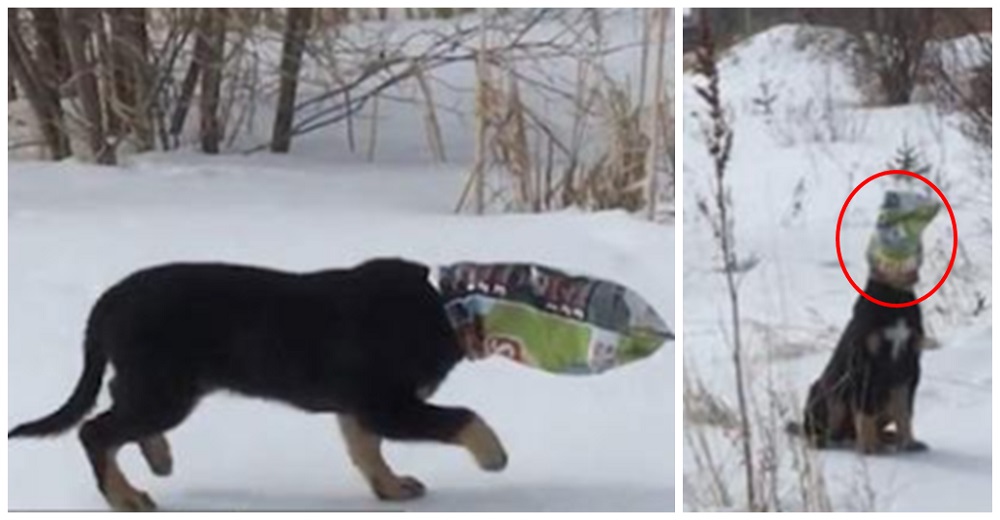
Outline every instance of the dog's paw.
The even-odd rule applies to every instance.
[[[406,476],[387,478],[372,482],[372,488],[377,497],[382,500],[389,501],[403,501],[418,498],[426,494],[426,488],[423,483],[414,477]]]
[[[498,472],[504,470],[508,463],[508,457],[502,446],[498,444],[495,452],[491,453],[484,457],[477,457],[477,461],[480,467],[484,470],[494,472]]]
[[[169,444],[164,436],[159,435],[142,440],[139,444],[141,452],[153,474],[157,476],[164,477],[171,475],[173,470],[173,461]]]
[[[157,507],[155,503],[147,493],[139,491],[134,491],[129,493],[109,494],[106,498],[109,504],[114,511],[121,512],[149,512],[156,511]]]
[[[877,443],[866,443],[858,442],[855,446],[857,453],[864,455],[880,455],[888,453],[892,450],[891,446],[876,442]]]
[[[501,471],[507,466],[508,460],[507,454],[495,432],[479,417],[475,417],[458,435],[458,442],[466,447],[474,457],[481,468],[487,471]]]
[[[908,443],[899,447],[899,450],[905,452],[923,452],[929,450],[929,446],[925,443],[917,440],[913,440]]]

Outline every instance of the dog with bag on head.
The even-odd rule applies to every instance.
[[[789,432],[804,434],[813,447],[821,448],[853,444],[859,452],[867,454],[889,451],[923,451],[927,445],[916,439],[913,430],[914,400],[920,377],[920,353],[931,341],[926,337],[919,305],[889,307],[872,302],[859,295],[848,323],[828,363],[819,378],[810,386],[801,426],[789,425]],[[918,298],[914,291],[922,258],[921,234],[940,209],[940,203],[917,193],[889,191],[879,212],[876,231],[869,243],[867,256],[871,271],[864,291],[870,296],[885,303],[897,304],[913,302]]]
[[[484,470],[499,471],[507,465],[507,455],[496,434],[475,412],[464,408],[434,406],[426,401],[457,363],[468,356],[462,337],[475,332],[456,330],[448,320],[440,293],[428,282],[429,267],[403,260],[379,259],[348,269],[296,274],[252,267],[218,264],[174,264],[138,271],[104,292],[92,309],[85,332],[83,373],[70,399],[53,414],[10,430],[7,438],[47,436],[62,433],[82,421],[95,404],[108,365],[115,369],[109,388],[113,403],[108,410],[83,423],[79,435],[102,493],[113,510],[150,511],[157,507],[147,494],[132,487],[115,459],[122,446],[136,442],[154,475],[170,475],[174,463],[166,434],[181,423],[205,395],[221,390],[283,402],[309,412],[336,413],[350,458],[380,500],[408,500],[425,494],[424,484],[412,477],[396,475],[380,453],[383,439],[440,442],[464,446]]]

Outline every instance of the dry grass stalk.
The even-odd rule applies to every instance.
[[[426,132],[428,141],[428,145],[435,160],[441,162],[447,162],[440,125],[437,116],[432,92],[422,67],[419,62],[415,62],[412,66],[414,67],[414,74],[422,94],[424,103],[425,111],[424,115]]]
[[[372,115],[370,119],[369,134],[368,139],[367,160],[370,162],[374,162],[377,144],[379,113],[379,96],[375,96],[372,102]]]

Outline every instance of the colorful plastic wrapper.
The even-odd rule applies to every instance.
[[[893,278],[914,277],[922,262],[923,255],[921,237],[923,231],[935,217],[943,205],[938,200],[915,192],[897,191],[887,191],[879,213],[875,231],[870,239],[867,253],[867,257],[871,270]]]
[[[674,336],[664,321],[646,301],[633,291],[616,283],[585,276],[574,276],[552,268],[531,264],[509,263],[482,264],[474,263],[460,263],[438,268],[438,289],[444,297],[449,318],[458,331],[473,326],[481,343],[474,348],[484,355],[501,355],[521,363],[557,374],[595,374],[648,357]]]

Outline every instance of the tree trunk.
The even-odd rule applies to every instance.
[[[153,83],[154,74],[149,63],[149,38],[147,28],[147,12],[145,8],[128,8],[126,18],[126,34],[131,47],[135,50],[132,62],[135,85],[136,102],[135,107],[135,129],[140,151],[153,150],[155,142],[153,107],[158,101]]]
[[[111,30],[113,90],[115,100],[116,114],[124,125],[122,131],[126,133],[134,133],[139,151],[151,150],[154,145],[154,137],[152,125],[151,106],[153,102],[150,84],[151,75],[148,60],[148,36],[146,30],[146,14],[144,8],[117,8],[109,10]]]
[[[60,10],[60,17],[72,71],[73,82],[81,104],[86,125],[88,144],[98,164],[112,165],[116,163],[114,149],[107,144],[102,121],[101,102],[96,71],[96,62],[88,57],[87,49],[90,30],[97,30],[89,25],[96,20],[95,11],[91,9],[69,9],[65,8]]]
[[[199,59],[192,59],[183,80],[177,105],[171,119],[169,132],[176,140],[182,131],[193,97],[194,92],[198,83],[201,68]],[[207,42],[198,35],[195,40],[194,49],[194,56],[199,56],[203,55],[208,51],[202,48]]]
[[[42,78],[37,65],[38,60],[32,56],[21,34],[16,9],[10,9],[8,15],[8,44],[10,64],[9,71],[20,85],[38,121],[41,132],[51,154],[52,160],[59,160],[71,155],[70,141],[65,131],[58,89]]]
[[[67,51],[64,43],[62,30],[57,9],[43,8],[30,8],[34,23],[39,51],[39,62],[43,61],[43,55],[45,63],[39,63],[53,71],[53,79],[56,85],[63,84],[70,80],[70,65],[68,61]]]
[[[50,138],[60,141],[57,147],[61,150],[53,155],[54,159],[72,155],[69,138],[65,128],[61,98],[61,87],[70,77],[65,47],[62,37],[57,9],[38,9],[31,10],[37,37],[36,56],[32,65],[36,72],[37,86],[44,99],[46,115],[42,125],[49,128],[43,132],[54,135]],[[30,60],[30,52],[24,55]]]
[[[200,65],[198,59],[192,59],[189,64],[182,83],[176,106],[170,118],[168,133],[173,138],[175,147],[183,129],[200,74]],[[205,45],[205,40],[199,37],[199,16],[197,12],[190,14],[192,10],[181,10],[181,23],[187,24],[195,34],[193,56],[198,57],[206,52],[199,47]]]
[[[878,78],[886,104],[891,105],[904,105],[910,102],[918,80],[918,75],[924,61],[925,49],[933,34],[935,11],[929,8],[911,9],[871,8],[866,11],[867,19],[855,29],[855,39],[861,51],[861,57],[868,61],[868,66]]]
[[[128,128],[118,128],[120,119],[125,119],[124,123],[127,127],[131,115],[123,112],[130,111],[135,105],[135,98],[134,79],[130,65],[130,56],[133,51],[128,48],[129,43],[125,37],[126,27],[124,8],[111,8],[106,10],[110,23],[110,64],[112,89],[109,98],[111,108],[109,116],[109,133],[116,134],[120,131],[127,134]]]
[[[222,64],[225,39],[225,10],[220,8],[210,8],[202,10],[202,17],[198,37],[203,42],[196,46],[196,53],[200,49],[202,53],[196,54],[195,59],[200,61],[201,75],[200,123],[200,133],[202,149],[205,153],[217,154],[222,137],[222,129],[218,114],[221,83]]]
[[[92,41],[96,46],[96,55],[93,62],[98,76],[99,99],[101,100],[105,136],[120,141],[122,136],[127,133],[127,129],[122,128],[122,105],[118,95],[119,83],[127,85],[131,83],[124,72],[123,57],[125,52],[122,45],[113,41],[117,22],[112,13],[113,9],[94,9],[92,25]],[[106,20],[110,22],[110,30],[104,30]]]
[[[9,65],[8,70],[8,102],[17,100],[17,90],[15,85],[15,81],[13,73],[11,69],[13,65]],[[8,51],[8,63],[12,64],[15,58],[13,46],[9,42]],[[17,10],[13,8],[8,13],[9,18],[16,18]]]
[[[271,144],[271,151],[277,153],[286,153],[290,150],[291,135],[298,78],[303,50],[312,15],[312,10],[307,8],[288,9],[284,38],[282,58],[280,66],[280,83],[279,96]]]
[[[346,8],[330,8],[331,15],[331,19],[332,25],[337,26],[344,25],[350,21],[350,9]]]

